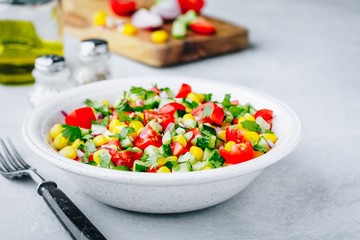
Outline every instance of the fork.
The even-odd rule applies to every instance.
[[[7,178],[11,178],[29,176],[38,184],[37,191],[40,196],[41,196],[63,226],[73,239],[94,239],[99,240],[106,239],[102,234],[70,199],[58,188],[56,183],[51,181],[47,181],[38,174],[37,171],[25,162],[16,149],[10,139],[7,139],[7,143],[0,137],[0,144],[3,151],[4,155],[0,152],[0,174]]]

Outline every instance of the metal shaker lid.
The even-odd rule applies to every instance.
[[[52,55],[51,54],[47,55],[43,55],[38,57],[35,61],[35,68],[41,71],[48,72],[57,72],[61,71],[66,68],[65,60],[64,57],[56,55]]]
[[[93,57],[101,55],[107,55],[109,52],[108,45],[107,41],[100,39],[86,39],[82,41],[80,45],[80,49],[79,56],[84,57]]]

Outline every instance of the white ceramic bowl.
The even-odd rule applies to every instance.
[[[139,77],[104,81],[75,88],[60,94],[49,101],[35,108],[27,117],[23,125],[23,136],[29,147],[46,161],[64,170],[73,181],[78,184],[79,188],[91,196],[107,204],[124,209],[141,212],[152,213],[171,213],[191,211],[208,207],[222,202],[232,197],[241,191],[267,167],[279,161],[292,151],[299,141],[301,133],[301,124],[297,116],[292,109],[280,101],[268,95],[240,85],[209,80],[185,77]],[[183,82],[190,83],[195,92],[213,93],[213,99],[222,100],[225,93],[231,93],[233,98],[243,103],[249,102],[256,108],[268,108],[273,110],[275,115],[273,125],[273,131],[279,136],[275,147],[267,153],[255,159],[236,165],[205,171],[171,174],[157,174],[117,171],[95,167],[65,158],[56,152],[48,143],[48,131],[56,123],[63,122],[62,110],[69,112],[83,105],[86,98],[97,100],[103,98],[113,101],[132,86],[140,86],[149,87],[156,82],[161,87],[168,86],[176,91]]]

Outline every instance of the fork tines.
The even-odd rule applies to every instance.
[[[25,170],[30,168],[30,166],[25,162],[16,149],[10,139],[6,139],[6,141],[1,138],[0,139],[0,143],[1,147],[0,152],[0,171],[5,172],[11,172]]]

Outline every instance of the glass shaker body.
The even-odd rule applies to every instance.
[[[34,80],[31,74],[34,67],[35,58],[41,55],[50,54],[63,55],[63,51],[60,15],[61,15],[60,0],[10,0],[6,1],[0,0],[0,83],[5,83],[7,84],[31,82]]]
[[[29,98],[31,105],[34,107],[58,94],[60,92],[69,89],[71,86],[69,81],[70,77],[70,72],[65,63],[64,58],[54,55],[45,55],[36,59],[36,62],[43,60],[44,65],[35,64],[35,68],[32,73],[35,79],[35,83],[30,93]],[[59,59],[54,63],[53,59]]]

